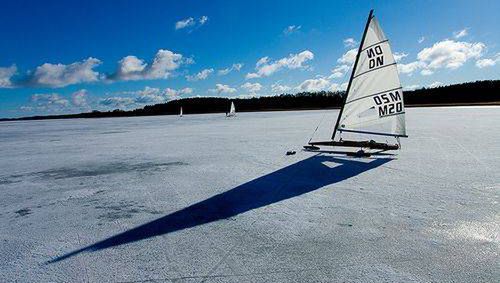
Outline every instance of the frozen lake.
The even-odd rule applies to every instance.
[[[402,140],[403,149],[393,155],[359,159],[330,154],[300,151],[319,122],[323,121],[314,139],[327,139],[330,135],[338,111],[316,111],[241,113],[235,119],[226,119],[223,114],[174,116],[5,122],[0,123],[0,282],[301,282],[324,281],[365,282],[491,282],[500,279],[500,213],[498,201],[500,190],[500,107],[459,107],[455,108],[407,108],[407,126],[409,138]],[[286,150],[297,150],[297,155],[285,156]]]

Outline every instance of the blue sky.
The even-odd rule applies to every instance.
[[[305,90],[335,90],[344,88],[349,76],[348,66],[352,64],[352,52],[360,38],[369,9],[373,8],[399,60],[400,75],[404,88],[411,88],[487,79],[499,79],[500,65],[499,1],[289,1],[4,1],[0,13],[0,117],[13,117],[46,114],[76,113],[92,109],[107,110],[118,108],[129,109],[188,96],[219,96],[230,97],[274,94],[284,92],[293,93]]]

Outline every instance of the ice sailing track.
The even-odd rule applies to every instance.
[[[390,150],[399,148],[398,144],[379,143],[372,141],[353,141],[341,140],[335,141],[337,131],[341,133],[346,132],[360,134],[378,135],[396,137],[407,137],[405,125],[405,114],[402,89],[397,70],[397,66],[388,41],[377,20],[373,15],[373,10],[371,10],[366,24],[353,68],[344,100],[333,132],[331,141],[311,142],[305,148],[316,149],[318,145],[337,146],[366,147],[372,149]]]

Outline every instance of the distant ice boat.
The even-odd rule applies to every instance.
[[[236,112],[234,103],[235,102],[231,101],[230,110],[227,114],[226,112],[226,117],[232,117],[236,116]]]
[[[406,137],[405,116],[402,87],[399,79],[397,66],[388,41],[377,20],[373,15],[373,10],[371,10],[368,17],[346,92],[333,132],[331,140],[311,142],[312,137],[304,148],[316,151],[321,146],[331,146],[354,147],[383,150],[396,150],[400,148],[399,137]],[[381,143],[370,140],[343,140],[341,136],[343,132],[364,135],[376,135],[392,137],[397,139],[397,144]],[[335,140],[337,130],[339,134],[339,139]],[[361,155],[365,152],[359,151]]]
[[[180,110],[179,117],[183,117],[183,109],[181,105]]]

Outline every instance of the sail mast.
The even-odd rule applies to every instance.
[[[369,13],[369,14],[365,27],[360,44],[358,50],[355,60],[350,78],[348,84],[347,89],[344,96],[340,111],[334,129],[332,136],[332,140],[334,140],[342,115],[347,98],[348,94],[350,90],[355,71],[356,71],[357,66],[360,55],[362,48],[370,22],[372,18],[373,13],[373,9],[371,9]]]

